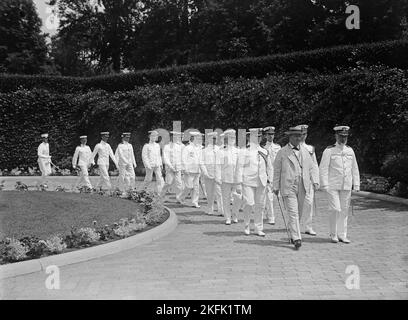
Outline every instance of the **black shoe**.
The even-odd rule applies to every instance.
[[[293,239],[290,239],[291,244],[295,244],[294,243]]]
[[[294,243],[295,249],[298,250],[301,246],[301,240],[295,240]]]

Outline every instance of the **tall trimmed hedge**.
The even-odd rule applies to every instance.
[[[67,157],[73,154],[79,135],[87,133],[92,149],[99,139],[99,131],[108,130],[112,133],[111,144],[115,149],[122,131],[131,131],[138,164],[142,166],[140,154],[148,130],[155,128],[164,128],[172,130],[172,120],[181,120],[183,130],[193,127],[202,130],[206,128],[247,128],[257,126],[275,125],[277,129],[277,141],[282,144],[287,142],[284,133],[288,126],[303,123],[310,124],[309,142],[315,146],[319,158],[326,146],[334,142],[332,127],[337,124],[351,125],[352,131],[349,142],[356,152],[363,171],[377,173],[388,154],[408,154],[408,72],[399,69],[371,68],[338,74],[320,75],[298,73],[269,76],[263,79],[231,79],[215,84],[187,82],[178,84],[142,86],[136,90],[113,93],[101,90],[79,94],[66,94],[39,89],[0,93],[0,169],[36,165],[36,150],[41,132],[46,131],[50,133],[51,154],[57,165],[63,162],[68,163]]]
[[[23,88],[28,89],[39,88],[48,89],[54,92],[69,93],[101,89],[112,92],[133,90],[139,86],[158,84],[181,83],[188,79],[192,79],[196,82],[213,83],[220,83],[225,77],[236,78],[262,78],[272,73],[303,72],[336,73],[363,65],[383,65],[405,69],[408,69],[408,41],[387,41],[383,42],[329,48],[252,58],[193,64],[169,68],[144,70],[126,74],[110,75],[86,78],[50,76],[0,75],[0,92],[10,92]]]

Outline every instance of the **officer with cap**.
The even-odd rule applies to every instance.
[[[219,148],[216,144],[217,132],[212,131],[207,133],[205,141],[206,145],[202,151],[201,164],[200,162],[201,176],[206,190],[208,207],[207,208],[207,215],[214,215],[214,204],[215,200],[217,201],[218,211],[218,215],[223,215],[223,211],[221,190],[221,186],[215,182],[216,155],[219,149]]]
[[[39,168],[41,172],[41,184],[45,185],[46,179],[46,177],[50,175],[51,173],[51,157],[49,153],[48,133],[43,133],[42,135],[41,133],[42,142],[38,147],[37,151]]]
[[[200,175],[200,168],[201,158],[202,144],[201,133],[197,131],[189,131],[190,139],[190,143],[183,149],[182,156],[183,165],[184,173],[184,188],[183,192],[181,196],[181,203],[185,205],[185,199],[188,194],[191,193],[192,207],[200,208],[198,201],[199,201]]]
[[[266,143],[264,147],[268,151],[268,156],[273,166],[277,154],[281,147],[279,144],[274,143],[275,127],[273,126],[269,126],[262,129],[262,131],[266,138]],[[272,185],[273,178],[272,178],[266,189],[266,193],[264,211],[265,209],[266,214],[264,215],[267,219],[268,223],[274,225],[275,223],[275,217],[273,203],[273,196]]]
[[[98,155],[98,159],[97,163],[99,170],[100,178],[96,187],[102,189],[105,185],[107,189],[111,189],[111,184],[109,174],[109,156],[114,163],[117,168],[118,165],[112,149],[109,143],[107,142],[109,138],[109,132],[105,132],[101,132],[101,142],[96,145],[91,156],[91,161],[94,162],[95,155]]]
[[[146,170],[144,181],[144,185],[145,189],[152,181],[153,175],[154,172],[156,179],[156,191],[160,194],[164,185],[164,180],[162,174],[162,164],[161,150],[160,146],[157,142],[159,134],[156,130],[148,131],[149,135],[149,142],[144,145],[142,149],[142,160]]]
[[[286,210],[289,217],[289,228],[291,235],[291,240],[297,251],[301,246],[301,236],[299,222],[302,213],[306,195],[309,194],[312,187],[316,190],[320,187],[317,178],[318,176],[315,171],[315,167],[308,151],[300,144],[302,137],[302,130],[300,126],[290,128],[286,133],[289,137],[289,143],[278,152],[274,164],[273,185],[274,193],[278,196],[279,192],[281,193]]]
[[[239,208],[239,203],[234,200],[231,207],[231,197],[238,187],[240,183],[236,180],[237,178],[236,172],[238,167],[238,162],[239,150],[236,146],[236,131],[233,129],[229,129],[224,132],[224,137],[226,140],[225,147],[219,150],[216,156],[216,163],[215,182],[221,186],[222,199],[224,214],[226,221],[226,225],[231,225],[231,221],[238,224],[238,218],[237,216]]]
[[[79,175],[79,179],[76,185],[80,186],[80,187],[84,185],[89,188],[93,188],[89,178],[88,170],[91,165],[95,162],[91,160],[92,152],[90,148],[87,144],[87,135],[83,135],[78,138],[80,138],[80,146],[76,147],[72,161],[72,166],[75,170],[78,166],[80,170]]]
[[[134,188],[135,184],[135,172],[134,170],[137,166],[134,154],[133,146],[129,142],[131,136],[131,132],[122,133],[122,141],[117,147],[115,153],[115,157],[118,164],[119,174],[119,187],[122,192],[130,189]]]
[[[329,203],[329,208],[330,214],[329,218],[330,228],[330,238],[333,243],[341,242],[346,243],[351,243],[347,236],[347,225],[348,213],[351,197],[351,190],[360,191],[360,181],[359,170],[355,154],[352,148],[346,145],[350,128],[349,126],[336,126],[334,128],[336,143],[328,147],[324,150],[320,164],[320,181],[322,189],[326,191],[327,198]]]
[[[255,232],[260,236],[265,236],[263,229],[263,223],[262,210],[265,204],[266,187],[273,175],[273,168],[267,150],[261,147],[259,143],[262,137],[261,128],[250,128],[250,138],[249,147],[240,155],[237,173],[237,182],[242,184],[242,190],[244,206],[244,220],[245,228],[244,233],[249,236],[250,232],[250,215],[253,209],[254,213],[254,218]]]
[[[183,189],[182,174],[183,167],[182,164],[182,152],[185,147],[181,141],[182,133],[177,131],[170,131],[170,142],[164,146],[163,151],[163,162],[164,162],[166,171],[165,184],[161,195],[164,197],[169,189],[171,187],[175,188],[176,198],[177,202],[181,203],[181,197]]]
[[[305,233],[316,237],[316,233],[312,227],[312,218],[314,214],[314,206],[316,205],[314,202],[315,193],[313,188],[311,188],[310,193],[306,195],[305,199],[305,203],[303,209],[302,218],[303,216],[305,227]],[[308,125],[299,125],[302,129],[302,137],[301,144],[309,153],[312,158],[315,169],[315,173],[318,175],[319,173],[318,163],[316,158],[315,149],[312,145],[306,144],[306,140],[308,131]]]

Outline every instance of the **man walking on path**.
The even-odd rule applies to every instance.
[[[198,203],[199,199],[200,175],[200,167],[202,147],[201,139],[201,133],[197,131],[189,131],[190,137],[190,141],[188,145],[183,149],[182,156],[183,165],[184,173],[184,188],[183,192],[181,196],[181,203],[185,205],[185,199],[188,194],[191,193],[192,206],[197,208],[201,208]]]
[[[268,157],[273,166],[276,156],[281,147],[279,144],[274,143],[275,127],[270,126],[263,128],[263,132],[266,136],[266,144],[264,148],[268,151]],[[275,216],[273,204],[273,200],[274,196],[272,188],[273,175],[266,189],[265,205],[264,208],[266,214],[264,215],[267,219],[268,224],[275,225]],[[272,172],[273,174],[273,169]]]
[[[206,190],[208,207],[207,208],[207,215],[214,215],[214,201],[216,200],[218,208],[218,215],[223,215],[222,197],[221,192],[221,186],[215,182],[216,155],[220,148],[215,144],[217,136],[217,132],[207,132],[206,147],[202,151],[202,155],[201,160],[200,167],[202,175],[201,176],[204,182],[204,185]]]
[[[165,181],[165,185],[161,194],[163,198],[171,187],[175,188],[176,200],[179,203],[181,203],[181,197],[183,189],[182,176],[182,172],[183,168],[182,163],[182,152],[185,147],[181,141],[182,132],[172,131],[170,133],[170,142],[164,146],[163,151],[163,161],[165,165],[166,174]]]
[[[322,189],[326,191],[327,198],[329,203],[329,208],[330,214],[329,218],[330,228],[330,237],[332,242],[336,243],[340,241],[344,243],[351,243],[347,236],[347,225],[348,213],[351,197],[351,190],[360,191],[360,181],[359,170],[355,154],[352,148],[346,145],[350,127],[346,126],[334,126],[336,143],[328,147],[324,150],[320,164],[320,181]]]
[[[122,134],[122,143],[119,144],[115,152],[115,157],[118,164],[119,174],[119,187],[122,192],[131,189],[135,187],[135,172],[134,170],[137,166],[134,154],[133,146],[129,142],[131,135],[130,131]]]
[[[107,142],[109,138],[109,132],[101,132],[101,142],[97,144],[94,149],[91,158],[92,163],[96,155],[98,155],[98,159],[97,163],[99,171],[100,177],[96,188],[101,188],[102,191],[105,186],[108,190],[112,188],[109,175],[109,158],[111,158],[117,168],[118,164],[114,155],[113,151],[111,147]]]
[[[249,147],[239,156],[237,175],[237,182],[242,184],[242,192],[244,204],[244,219],[245,229],[244,231],[246,235],[250,235],[250,215],[253,209],[254,211],[254,218],[255,232],[260,236],[265,236],[263,229],[263,221],[262,212],[265,202],[266,187],[273,175],[271,162],[267,151],[259,145],[262,135],[259,128],[250,128],[250,140]]]
[[[149,131],[149,142],[144,145],[142,149],[142,157],[143,163],[145,167],[146,172],[144,180],[144,187],[146,188],[152,181],[153,173],[155,174],[156,182],[156,191],[160,194],[164,185],[164,182],[162,174],[162,166],[163,166],[161,154],[161,150],[160,146],[157,142],[159,134],[156,130],[152,130],[154,131]]]
[[[302,216],[304,220],[305,229],[305,233],[316,237],[317,233],[312,229],[312,220],[314,213],[315,215],[314,209],[315,205],[314,200],[315,196],[315,192],[313,188],[311,188],[310,193],[306,195],[305,200],[305,204],[304,204]],[[308,125],[300,125],[302,131],[302,135],[301,144],[309,153],[313,161],[314,168],[318,175],[319,169],[315,153],[315,148],[311,145],[306,144],[305,140],[306,141],[308,129]]]
[[[226,225],[230,225],[232,221],[238,224],[238,213],[241,201],[234,197],[231,209],[231,196],[236,190],[238,186],[236,172],[238,164],[238,160],[239,150],[236,146],[236,131],[233,129],[229,129],[224,132],[224,136],[227,141],[224,148],[220,149],[217,154],[215,180],[221,187],[223,208],[226,221]]]
[[[93,160],[91,160],[92,152],[90,148],[87,144],[87,137],[87,135],[80,136],[80,146],[77,146],[72,160],[72,166],[75,170],[78,166],[80,170],[79,173],[79,179],[75,185],[80,187],[85,186],[92,189],[92,185],[89,178],[88,170],[91,164],[95,164]]]
[[[318,176],[309,153],[305,148],[300,145],[302,134],[302,129],[298,126],[292,127],[285,133],[289,136],[289,143],[278,152],[274,164],[273,185],[274,193],[278,196],[280,191],[282,196],[287,213],[289,217],[289,228],[291,236],[291,240],[297,251],[301,246],[301,238],[299,222],[301,216],[306,195],[309,194],[312,187],[317,190],[319,186],[318,181]]]
[[[38,147],[37,151],[39,168],[41,172],[41,185],[45,186],[46,182],[46,177],[50,175],[51,173],[51,157],[49,154],[49,152],[48,133],[43,133],[45,134],[41,134],[42,142]]]

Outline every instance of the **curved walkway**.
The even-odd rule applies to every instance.
[[[315,220],[315,229],[318,233],[317,237],[304,235],[303,245],[299,251],[294,251],[293,246],[289,245],[278,207],[275,208],[278,223],[274,226],[265,225],[266,238],[261,238],[255,235],[244,236],[242,222],[227,227],[221,217],[207,216],[203,210],[177,206],[171,196],[167,205],[175,210],[180,223],[173,233],[149,244],[126,251],[90,261],[60,268],[60,290],[47,290],[45,284],[48,274],[38,273],[2,280],[0,284],[0,297],[4,299],[408,299],[408,250],[405,245],[408,233],[408,210],[406,206],[358,197],[354,197],[354,214],[349,224],[349,237],[353,241],[350,245],[329,243],[327,235],[327,217],[325,210],[327,204],[322,194],[317,192],[318,214]],[[357,266],[360,273],[360,289],[347,289],[345,283],[350,274],[346,274],[346,267]]]

